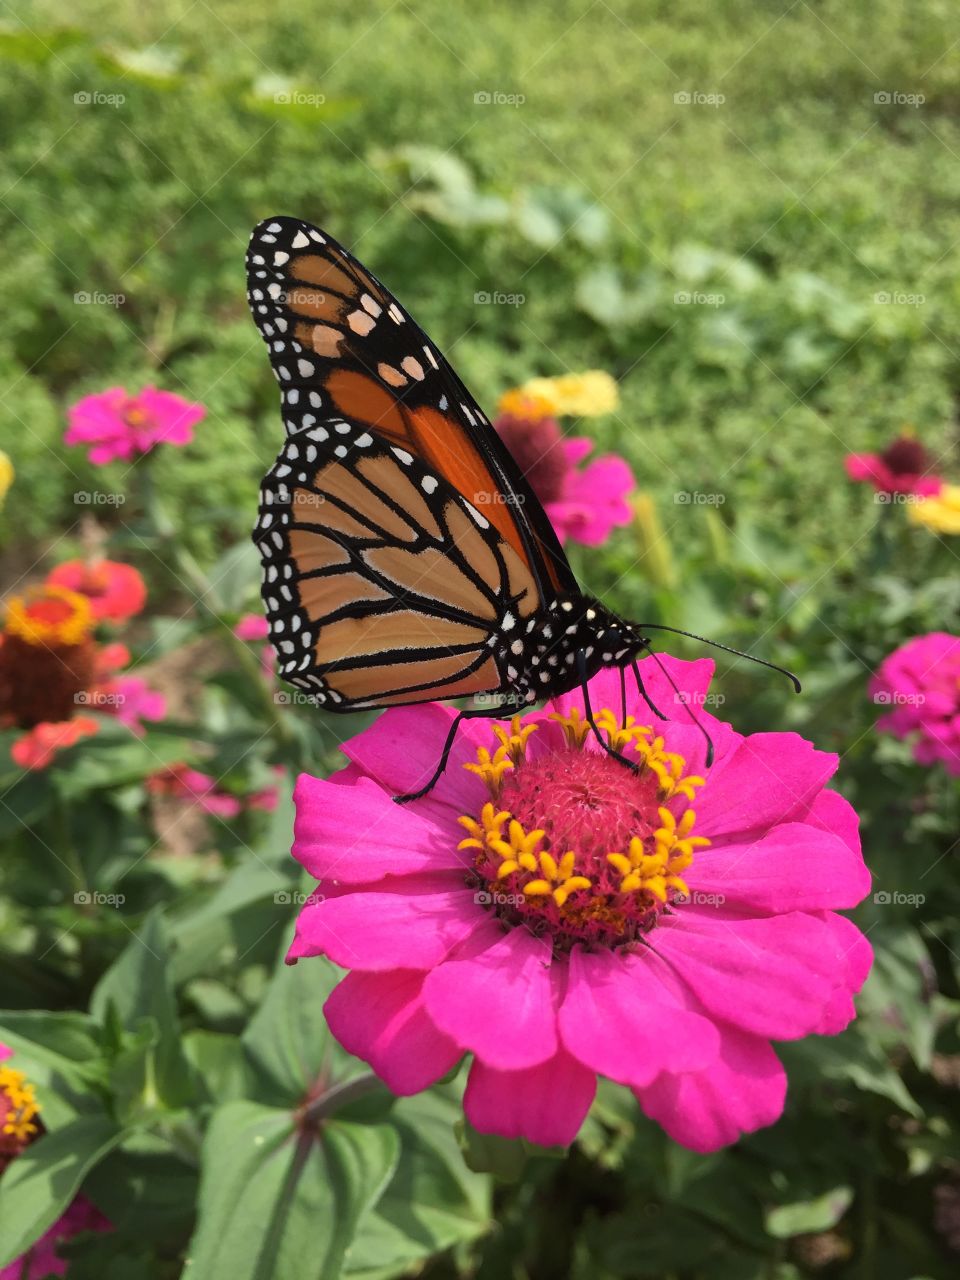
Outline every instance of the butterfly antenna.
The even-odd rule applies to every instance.
[[[802,687],[799,678],[789,670],[778,665],[727,645],[690,632],[662,624],[643,623],[637,628],[643,631],[650,630],[659,630],[686,637],[766,667],[787,677],[792,683],[797,694],[802,693]]]
[[[706,729],[695,716],[689,705],[688,699],[678,687],[666,667],[661,661],[657,653],[653,651],[651,647],[647,644],[646,651],[659,667],[676,695],[678,702],[683,706],[692,722],[702,734],[707,744],[706,767],[710,768],[714,759],[714,745],[711,737]]]

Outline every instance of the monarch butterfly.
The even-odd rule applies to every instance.
[[[254,538],[263,562],[263,597],[280,675],[326,711],[345,712],[480,694],[496,695],[497,704],[463,711],[453,720],[435,775],[407,801],[429,792],[446,765],[458,723],[466,716],[500,715],[581,687],[588,721],[602,746],[630,766],[603,738],[593,720],[586,683],[603,666],[631,669],[643,693],[636,657],[650,646],[643,627],[625,621],[582,592],[541,504],[480,408],[436,347],[383,285],[334,239],[306,221],[278,215],[255,227],[247,254],[248,299],[279,385],[287,438],[262,484]]]

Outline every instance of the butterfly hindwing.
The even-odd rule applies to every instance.
[[[518,673],[511,665],[526,622],[541,604],[537,585],[524,561],[475,507],[423,461],[371,431],[365,422],[329,419],[292,432],[263,483],[259,519],[254,533],[264,564],[264,601],[281,674],[320,706],[341,711],[497,690]]]

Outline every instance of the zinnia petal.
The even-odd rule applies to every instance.
[[[596,1088],[596,1075],[562,1049],[551,1060],[521,1071],[498,1071],[477,1060],[471,1068],[464,1097],[465,1114],[475,1129],[482,1133],[494,1133],[507,1138],[523,1139],[541,1146],[566,1146],[574,1140],[592,1103]]]

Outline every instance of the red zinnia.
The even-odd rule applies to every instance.
[[[94,620],[123,621],[141,612],[146,600],[146,589],[142,576],[133,566],[105,559],[89,561],[77,560],[63,562],[48,575],[45,583],[69,589],[88,598]]]

